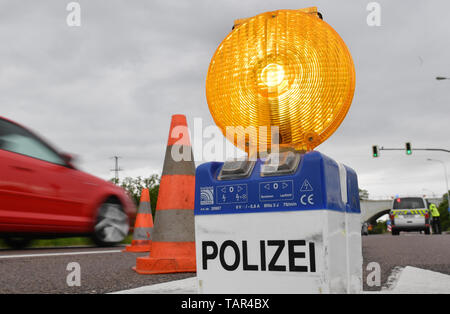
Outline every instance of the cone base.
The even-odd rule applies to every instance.
[[[127,245],[124,250],[121,251],[123,252],[149,252],[151,248],[152,242],[151,240],[132,240],[131,245]]]
[[[150,256],[136,258],[136,266],[132,268],[139,274],[160,274],[169,273],[192,272],[196,272],[195,242],[166,242],[152,241],[151,252]]]
[[[136,266],[132,268],[135,271],[140,274],[156,274],[177,273],[181,273],[196,272],[196,263],[195,258],[162,258],[142,257],[138,257],[136,261]]]
[[[134,246],[132,245],[126,246],[124,250],[121,251],[124,252],[150,252],[150,248],[151,246],[150,244],[148,245],[138,245]]]

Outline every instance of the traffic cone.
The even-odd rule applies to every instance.
[[[146,252],[150,251],[151,241],[151,237],[153,229],[153,219],[151,209],[149,190],[147,188],[143,188],[141,193],[140,202],[136,218],[134,231],[133,234],[133,239],[131,245],[127,246],[123,252]]]
[[[138,257],[134,269],[138,274],[154,274],[196,271],[194,215],[195,173],[195,168],[185,115],[173,115],[172,118],[159,191],[155,216],[155,225],[149,257]],[[181,159],[180,154],[186,158]]]

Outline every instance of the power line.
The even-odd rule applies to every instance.
[[[119,165],[119,158],[122,158],[119,156],[113,156],[112,158],[115,160],[114,165],[114,169],[110,169],[110,171],[114,171],[115,173],[115,182],[116,184],[119,183],[119,171],[120,171],[124,170],[120,168]]]

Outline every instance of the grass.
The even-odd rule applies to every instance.
[[[74,237],[70,238],[66,238],[44,239],[39,239],[33,240],[29,247],[35,248],[46,247],[55,247],[78,246],[90,246],[94,245],[93,241],[88,237]],[[125,240],[120,243],[127,244],[131,243],[132,235],[128,235]],[[5,248],[9,247],[4,243],[4,241],[0,239],[0,248]]]

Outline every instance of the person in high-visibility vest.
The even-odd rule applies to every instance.
[[[439,234],[441,233],[440,214],[435,204],[431,204],[430,206],[430,210],[432,218],[432,221],[433,233]]]

